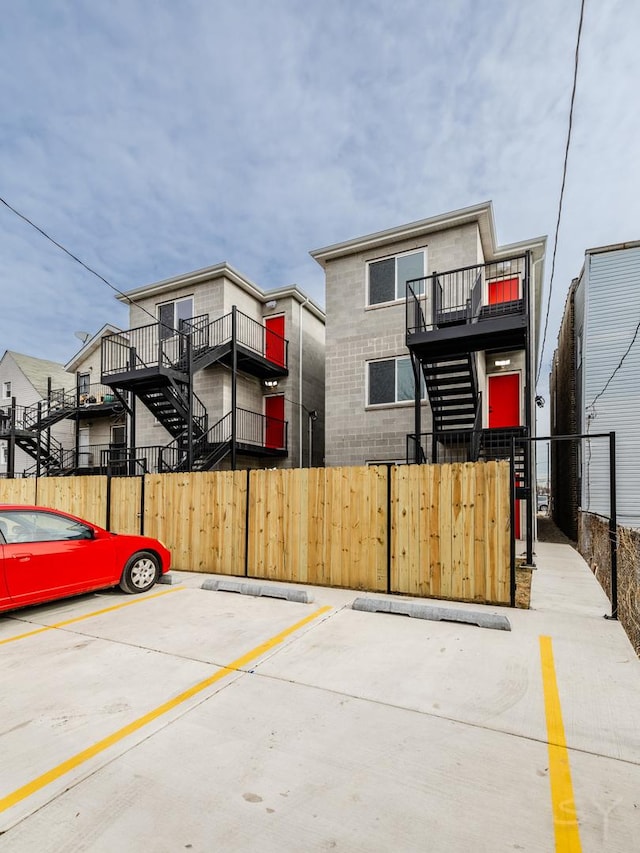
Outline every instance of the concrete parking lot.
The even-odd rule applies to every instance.
[[[0,618],[0,747],[0,849],[14,853],[66,851],[373,851],[634,851],[640,836],[640,665],[619,624],[603,619],[609,605],[590,572],[569,545],[540,544],[531,611],[442,604],[508,615],[511,632],[351,610],[357,592],[314,588],[310,604],[202,590],[203,575],[174,572],[175,583],[134,599],[110,591],[18,612]]]

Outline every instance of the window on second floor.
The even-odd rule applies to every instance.
[[[6,381],[2,383],[3,398],[10,398],[12,391],[12,386],[10,381]]]
[[[7,465],[8,459],[8,449],[6,443],[2,442],[0,445],[0,465]]]
[[[192,296],[180,299],[158,305],[158,317],[160,325],[160,339],[163,340],[173,336],[176,331],[180,331],[186,321],[192,319],[193,315],[193,298]]]
[[[397,357],[379,361],[368,362],[368,380],[367,405],[374,405],[389,404],[414,400],[414,378],[410,357]],[[421,398],[426,399],[426,389],[422,380]]]
[[[370,262],[367,267],[368,275],[368,305],[373,305],[396,301],[405,298],[406,292],[406,282],[417,279],[422,279],[426,273],[426,250],[420,250]],[[423,283],[414,287],[414,291],[422,292]]]
[[[81,396],[88,394],[90,390],[91,378],[91,373],[82,373],[78,375],[78,392]]]

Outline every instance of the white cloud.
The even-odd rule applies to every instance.
[[[312,248],[493,198],[499,239],[506,243],[553,232],[558,202],[579,4],[551,0],[430,2],[367,0],[302,4],[298,0],[154,2],[142,0],[95,5],[43,1],[7,7],[0,36],[0,193],[123,290],[226,259],[266,289],[295,281],[322,303],[322,271],[306,254]],[[640,65],[635,43],[640,9],[632,0],[586,5],[574,128],[545,362],[549,361],[568,284],[580,270],[585,247],[638,238],[640,168],[634,154],[640,119],[634,108]],[[105,322],[126,323],[126,313],[108,289],[1,208],[0,271],[3,303],[0,315],[0,346],[65,361],[73,353],[75,329],[95,330]]]

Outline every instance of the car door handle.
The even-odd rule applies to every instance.
[[[25,562],[30,560],[32,555],[29,553],[17,553],[19,554],[14,554],[13,553],[12,558],[21,562]]]

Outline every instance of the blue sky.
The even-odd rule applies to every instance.
[[[265,289],[296,283],[323,305],[323,272],[307,254],[311,249],[491,199],[501,244],[549,234],[548,281],[567,126],[579,0],[419,0],[326,0],[304,3],[297,0],[116,0],[103,4],[69,0],[33,0],[5,5],[0,33],[0,194],[123,291],[226,260]],[[635,0],[587,0],[571,152],[541,390],[545,393],[548,367],[569,282],[581,269],[585,248],[640,238],[640,112],[638,108],[640,5]],[[106,322],[127,326],[127,313],[108,288],[0,206],[0,347],[65,362],[79,346],[73,331],[95,331]]]

